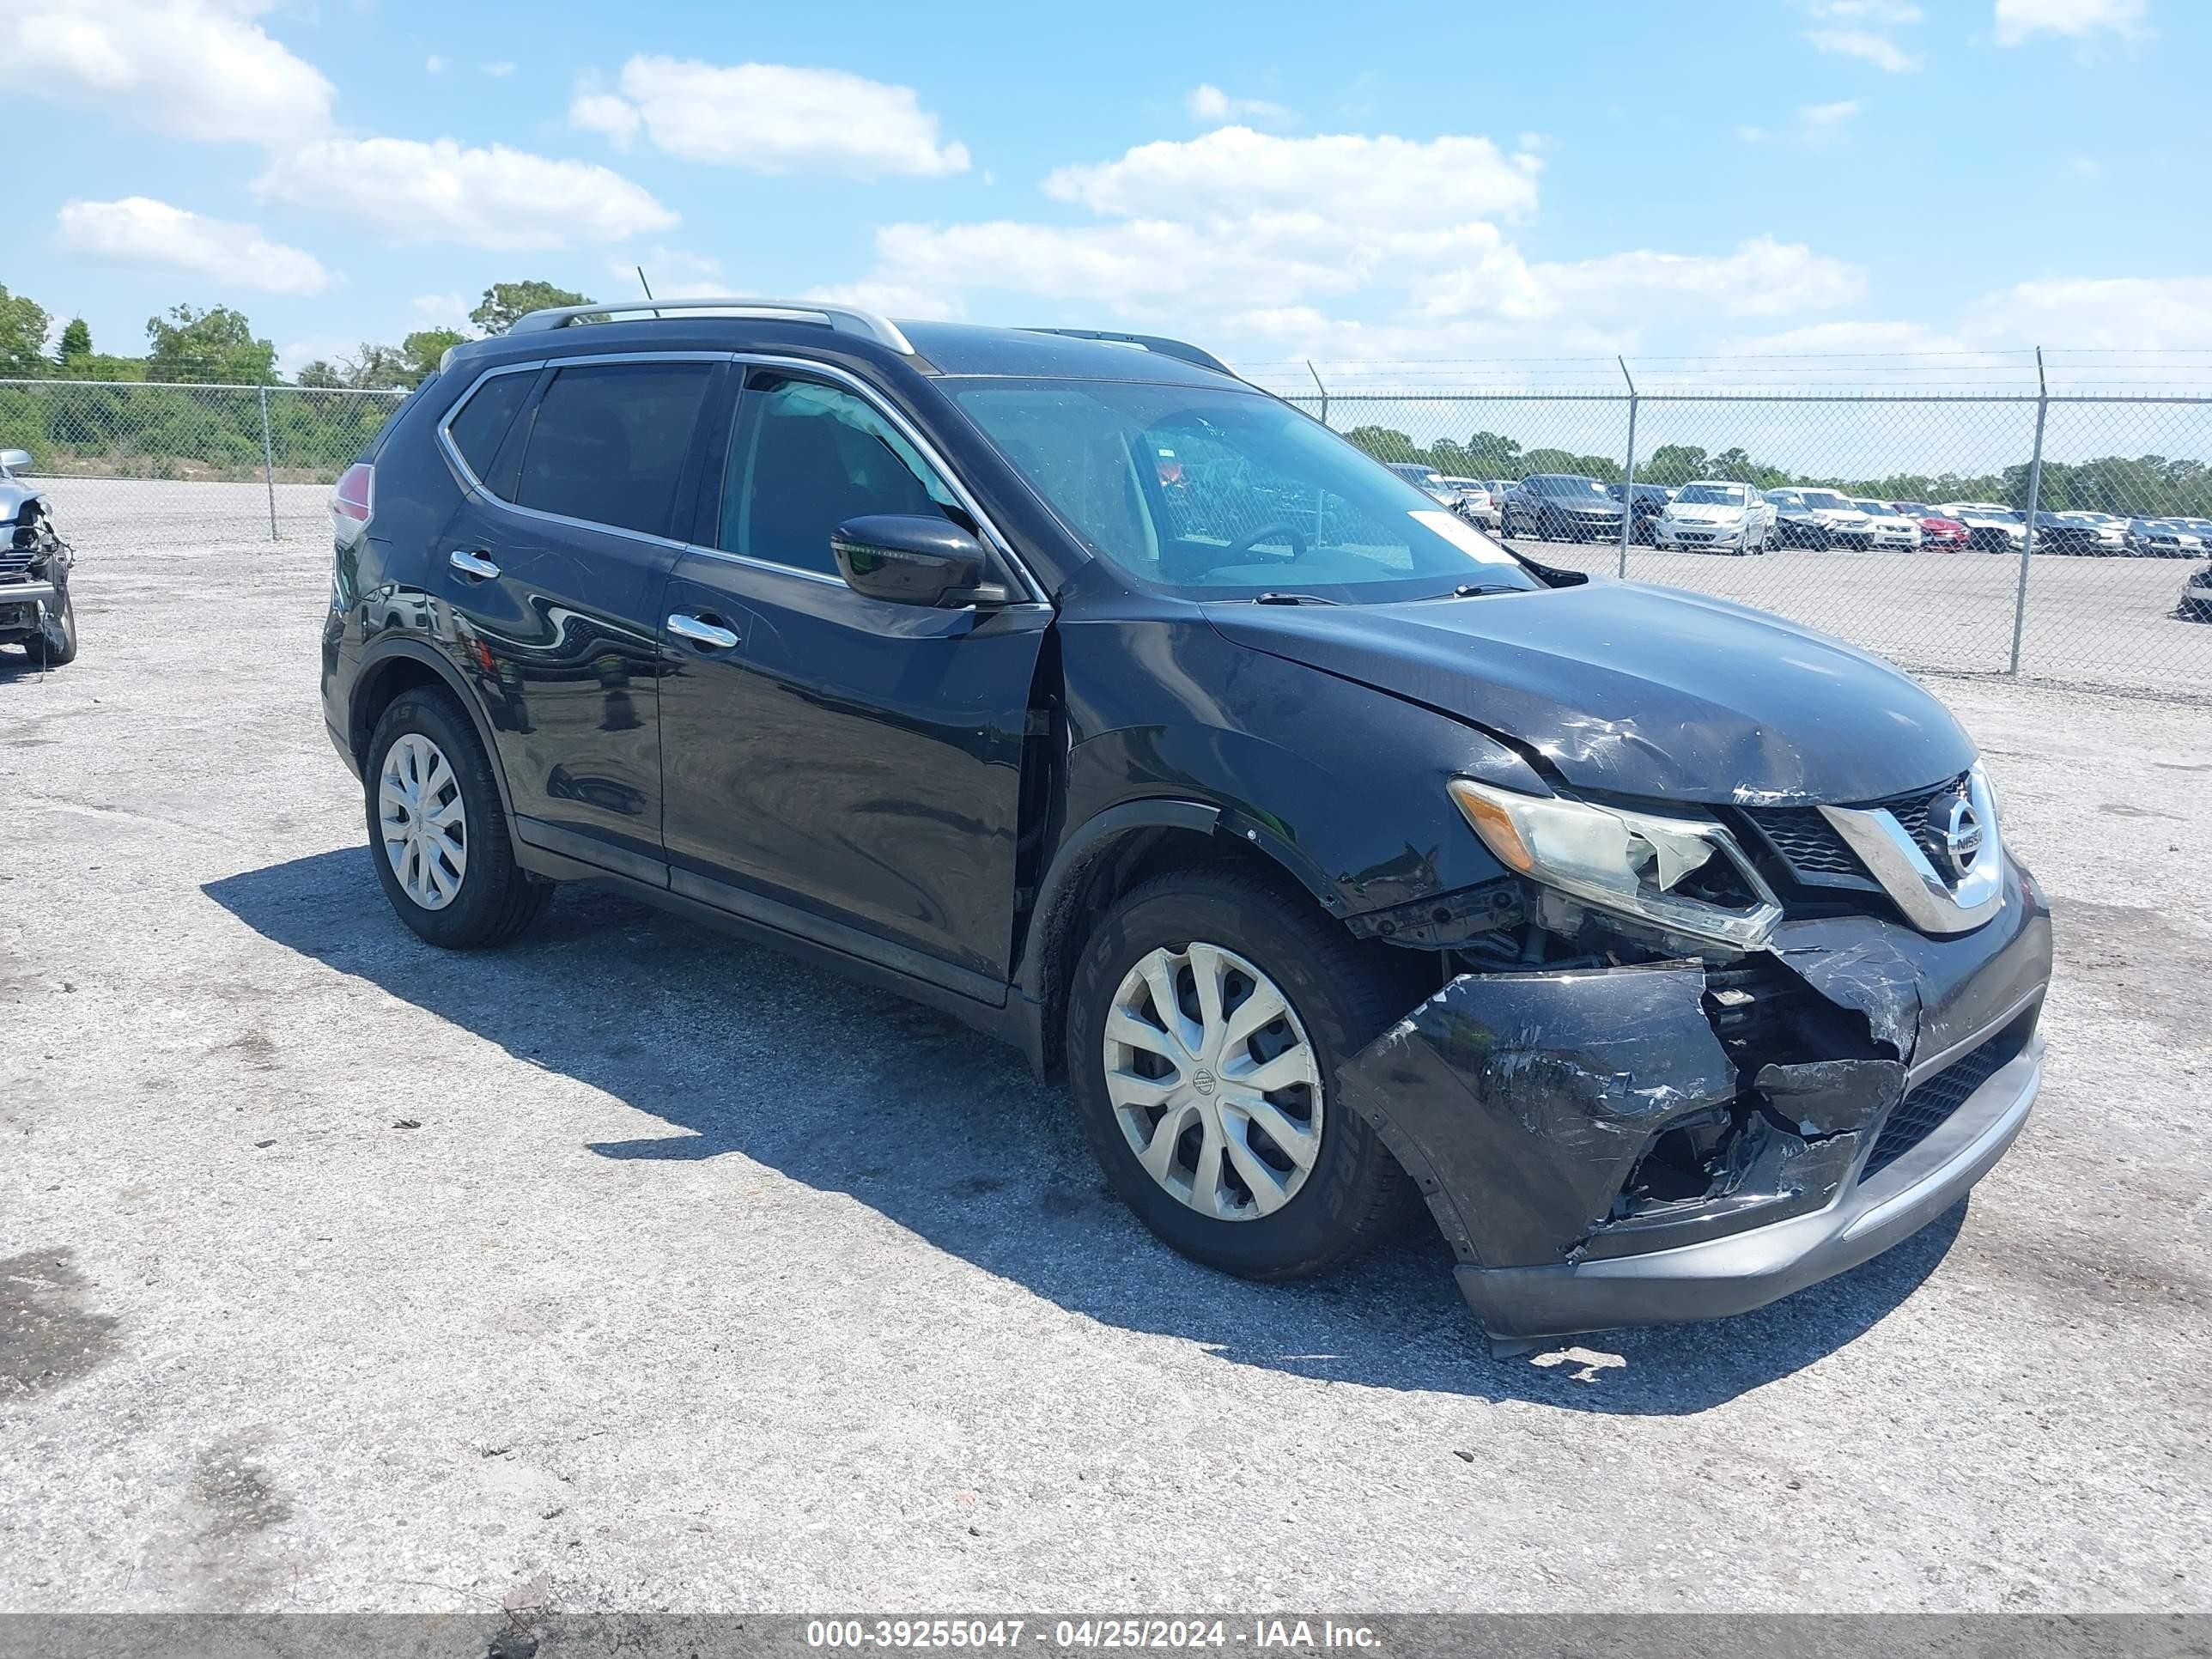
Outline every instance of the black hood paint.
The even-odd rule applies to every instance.
[[[1866,802],[1937,782],[1967,768],[1976,753],[1969,738],[1936,698],[1878,658],[1767,613],[1676,589],[1631,583],[1595,582],[1555,590],[1386,605],[1272,607],[1208,605],[1212,623],[1227,640],[1455,714],[1542,757],[1570,786],[1676,801],[1740,805]]]

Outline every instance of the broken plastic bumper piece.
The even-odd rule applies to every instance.
[[[1345,1066],[1340,1089],[1415,1178],[1456,1255],[1462,1291],[1493,1339],[1516,1340],[1743,1313],[1864,1261],[1910,1236],[1956,1202],[2001,1157],[2025,1121],[2039,1086],[2043,1042],[2035,1028],[2051,967],[2049,915],[2029,883],[2008,871],[2003,908],[1975,933],[1940,939],[1868,915],[1783,924],[1766,949],[1731,969],[1687,961],[1582,971],[1466,975],[1453,980]]]

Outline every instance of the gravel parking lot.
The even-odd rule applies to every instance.
[[[313,547],[161,533],[96,541],[79,520],[82,659],[61,672],[0,670],[0,1608],[495,1609],[517,1595],[569,1609],[1098,1607],[2204,1609],[2212,1486],[2212,1158],[2203,1105],[2212,1079],[2212,754],[2203,707],[1972,679],[1938,682],[1990,757],[2015,843],[2052,893],[2061,933],[2045,1094],[2018,1146],[1970,1201],[1884,1258],[1754,1316],[1500,1362],[1480,1342],[1435,1240],[1415,1236],[1325,1283],[1265,1290],[1212,1275],[1157,1246],[1103,1191],[1057,1094],[950,1022],[609,896],[564,890],[541,932],[495,957],[441,957],[390,916],[369,869],[356,787],[325,741],[313,690],[328,556]]]

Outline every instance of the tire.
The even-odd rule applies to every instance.
[[[61,590],[59,616],[42,618],[40,629],[24,641],[25,648],[32,662],[51,668],[65,665],[74,660],[77,653],[78,639],[72,598],[64,586]]]
[[[1082,1127],[1110,1185],[1154,1235],[1185,1255],[1220,1271],[1255,1280],[1287,1280],[1321,1273],[1355,1257],[1395,1229],[1410,1208],[1414,1188],[1367,1123],[1344,1103],[1335,1082],[1341,1066],[1420,998],[1419,986],[1377,966],[1305,899],[1239,872],[1180,872],[1159,878],[1129,893],[1103,921],[1078,961],[1069,1000],[1067,1049],[1073,1096]],[[1232,959],[1215,981],[1231,1038],[1236,1013],[1267,988],[1277,991],[1287,1012],[1226,1049],[1206,1048],[1156,1078],[1192,1078],[1146,1126],[1152,1108],[1116,1103],[1109,1082],[1109,1016],[1152,1030],[1153,1004],[1139,967],[1150,958],[1210,945]],[[1317,1085],[1295,1085],[1259,1097],[1280,1106],[1277,1121],[1297,1130],[1318,1117],[1318,1150],[1305,1149],[1303,1167],[1247,1119],[1241,1162],[1223,1126],[1237,1122],[1231,1064],[1249,1067],[1264,1048],[1296,1049],[1300,1034]],[[1273,1153],[1291,1189],[1270,1188],[1271,1211],[1243,1173],[1252,1159]],[[1167,1140],[1167,1176],[1155,1179],[1139,1154],[1138,1135],[1161,1136],[1172,1118],[1183,1127]],[[1206,1146],[1219,1133],[1214,1193],[1226,1195],[1231,1215],[1199,1207]],[[1152,1049],[1120,1046],[1120,1088],[1146,1083],[1130,1071]],[[1182,973],[1188,960],[1174,971],[1176,993],[1199,1006]],[[1137,1014],[1117,1001],[1133,983],[1144,1004]],[[1165,1180],[1188,1183],[1190,1195],[1170,1189]],[[1253,988],[1231,1003],[1237,980]],[[1244,967],[1262,977],[1260,985],[1236,971]],[[1256,1151],[1249,1137],[1255,1126],[1264,1138]],[[1307,1115],[1297,1117],[1302,1089]],[[1266,1063],[1293,1057],[1279,1050]]]
[[[532,878],[514,860],[512,841],[490,762],[465,713],[448,691],[419,688],[402,694],[385,710],[372,735],[363,768],[365,812],[372,858],[387,899],[400,919],[425,941],[446,949],[465,950],[501,945],[518,936],[542,915],[551,896],[552,884]],[[403,744],[402,770],[409,756],[420,762],[431,756],[446,763],[442,774],[428,764],[418,768],[425,780],[435,780],[428,797],[440,813],[459,805],[459,867],[428,849],[439,844],[428,833],[412,848],[392,853],[382,809],[387,763]],[[422,874],[416,887],[435,902],[416,896],[400,874],[401,863]],[[452,890],[441,897],[432,888],[448,882]]]

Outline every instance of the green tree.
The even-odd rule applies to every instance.
[[[533,310],[592,303],[586,296],[539,280],[495,284],[487,289],[481,302],[470,313],[470,320],[489,335],[505,334],[521,316]]]
[[[348,385],[343,373],[337,366],[325,359],[316,359],[303,366],[295,377],[295,383],[304,389],[338,389]]]
[[[413,386],[414,379],[409,375],[407,362],[399,349],[364,341],[355,356],[343,361],[340,365],[344,385],[356,390],[382,390]]]
[[[435,371],[446,350],[465,342],[468,337],[455,329],[434,328],[412,332],[406,336],[400,349],[408,385],[416,385]]]
[[[148,375],[151,380],[231,384],[264,384],[275,380],[275,348],[270,340],[255,338],[247,319],[237,310],[220,306],[201,311],[180,303],[165,316],[149,319]]]
[[[46,311],[27,296],[11,295],[4,286],[0,286],[0,377],[21,378],[40,375],[52,366],[46,356],[46,339],[51,319]]]
[[[1426,462],[1428,458],[1407,434],[1392,428],[1367,425],[1352,428],[1344,434],[1347,440],[1378,460],[1387,463]]]
[[[83,318],[72,318],[63,329],[55,355],[56,366],[73,369],[80,361],[92,357],[92,343],[88,325]]]
[[[1704,477],[1708,465],[1706,452],[1700,447],[1677,444],[1659,446],[1646,464],[1638,469],[1638,481],[1677,487]]]
[[[1477,477],[1518,479],[1525,475],[1519,441],[1486,430],[1477,430],[1466,445],[1471,474]]]

